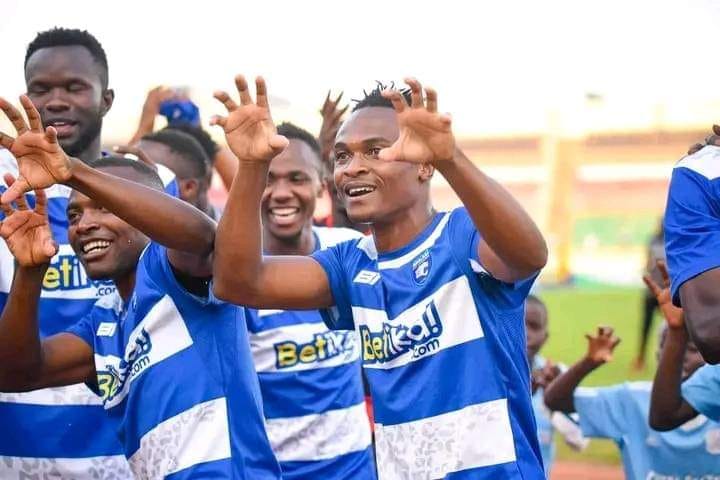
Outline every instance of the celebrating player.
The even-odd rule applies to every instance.
[[[289,480],[332,479],[375,479],[374,462],[370,445],[370,429],[365,407],[360,364],[360,349],[354,332],[339,332],[328,330],[318,311],[257,310],[249,314],[250,343],[259,377],[269,438],[282,469],[284,478]],[[345,240],[361,237],[359,233],[349,229],[312,227],[316,198],[322,193],[320,153],[318,143],[309,132],[284,122],[277,131],[288,140],[288,147],[271,162],[261,205],[264,252],[271,255],[307,255]]]
[[[44,131],[37,111],[25,95],[20,99],[29,120],[29,127],[15,108],[0,98],[0,105],[19,133],[15,139],[1,133],[0,142],[18,159],[20,178],[8,177],[9,189],[1,195],[6,216],[0,232],[19,265],[0,322],[0,391],[19,391],[84,382],[94,386],[108,415],[115,423],[134,478],[214,478],[279,479],[279,467],[271,451],[263,423],[257,380],[252,364],[243,309],[214,300],[209,291],[215,225],[211,219],[193,207],[163,193],[162,183],[155,171],[143,163],[119,157],[96,160],[89,165],[67,156],[57,143],[57,131],[51,126]],[[60,183],[73,189],[67,208],[69,241],[92,279],[112,280],[119,295],[103,297],[80,322],[42,340],[38,336],[38,302],[43,278],[55,251],[46,212],[47,206],[41,189]],[[36,189],[37,201],[34,211],[28,208],[22,196],[29,187]],[[17,211],[8,205],[17,200]]]
[[[217,118],[240,165],[218,228],[214,266],[216,295],[227,300],[263,308],[302,309],[328,308],[326,322],[334,329],[357,329],[361,340],[363,363],[373,397],[379,478],[544,478],[530,398],[530,375],[525,352],[523,304],[531,284],[547,257],[545,242],[531,219],[505,190],[482,173],[456,147],[449,116],[437,113],[437,94],[409,78],[410,92],[376,90],[359,103],[339,131],[334,146],[334,179],[351,221],[369,224],[374,235],[314,252],[312,256],[263,256],[259,214],[270,161],[287,147],[287,139],[278,135],[270,115],[264,79],[256,79],[257,99],[253,102],[245,78],[236,77],[240,105],[223,92],[215,94],[228,110],[228,116]],[[436,168],[443,174],[467,207],[444,213],[435,212],[430,201],[430,180]]]

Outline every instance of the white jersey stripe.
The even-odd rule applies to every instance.
[[[387,426],[376,424],[375,428],[378,474],[382,480],[430,479],[444,478],[449,473],[516,461],[515,449],[506,398],[469,406],[459,410],[402,424]],[[416,446],[425,445],[434,445],[438,448],[408,448],[409,442]]]
[[[364,401],[349,408],[334,410],[323,413],[290,418],[266,419],[266,425],[267,433],[276,456],[280,462],[299,461],[315,461],[329,459],[352,452],[364,450],[370,446],[370,429],[360,427],[369,422]]]
[[[404,311],[394,319],[388,320],[387,311],[353,306],[352,313],[361,340],[364,368],[390,369],[405,365],[422,358],[426,358],[451,347],[484,337],[483,331],[467,277],[462,276],[441,286],[436,292]],[[416,326],[419,333],[411,333]]]
[[[709,180],[713,180],[720,177],[720,147],[714,146],[706,146],[696,153],[684,157],[676,164],[675,168],[687,168],[703,176]]]
[[[28,392],[10,393],[0,393],[0,403],[12,403],[36,405],[53,406],[102,405],[101,399],[95,394],[84,384],[76,384],[64,387],[56,387],[37,390]]]
[[[42,459],[31,457],[0,456],[0,479],[63,479],[96,478],[97,473],[102,471],[102,478],[108,478],[121,480],[134,478],[124,455],[77,458],[62,458]]]
[[[217,398],[197,405],[159,424],[141,438],[140,447],[129,459],[132,470],[137,478],[150,479],[158,479],[201,463],[214,461],[230,458],[230,440],[228,426],[227,407],[225,398]],[[178,440],[182,440],[183,444],[178,444]]]

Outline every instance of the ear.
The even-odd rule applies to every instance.
[[[434,167],[428,163],[424,163],[419,165],[418,170],[418,179],[423,183],[430,181],[434,173]]]
[[[186,179],[178,182],[181,198],[194,198],[198,193],[200,185],[197,179]]]
[[[103,116],[109,111],[113,104],[115,95],[113,89],[107,89],[102,92],[102,99],[101,97],[102,103],[101,112]]]

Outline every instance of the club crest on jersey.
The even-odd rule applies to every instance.
[[[430,270],[432,263],[430,252],[430,250],[426,250],[418,256],[412,263],[412,268],[414,279],[417,284],[421,284],[425,282],[429,275]]]
[[[128,381],[141,373],[150,363],[149,353],[152,349],[152,343],[149,334],[143,328],[125,358],[120,360],[117,366],[110,364],[106,365],[106,369],[97,373],[99,389],[104,402],[110,402],[119,394],[123,392]]]
[[[423,313],[411,323],[396,325],[384,322],[382,332],[374,332],[364,325],[359,325],[359,332],[361,337],[363,352],[363,362],[367,364],[385,363],[412,351],[412,358],[417,359],[439,350],[440,346],[439,338],[443,331],[443,326],[436,306],[434,301],[428,304]]]

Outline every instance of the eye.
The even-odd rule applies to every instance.
[[[48,92],[49,88],[45,85],[39,84],[32,84],[28,90],[28,93],[32,95],[40,95]]]
[[[369,149],[367,153],[370,158],[377,159],[382,148],[380,147],[373,147]]]
[[[84,84],[79,82],[72,82],[67,86],[67,90],[70,92],[79,92],[85,89],[86,88]]]
[[[303,184],[309,181],[309,177],[303,174],[297,173],[299,174],[294,174],[290,176],[290,181],[295,184]]]
[[[68,211],[67,214],[69,224],[72,225],[76,224],[79,221],[80,217],[79,213],[76,211]]]
[[[348,162],[352,157],[352,155],[348,152],[344,151],[340,151],[335,153],[335,163],[338,164],[344,164]]]

